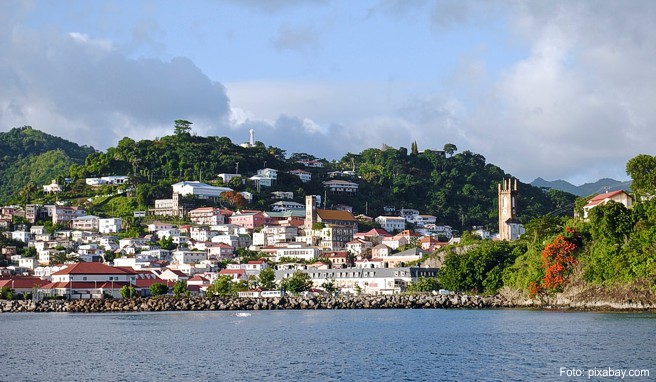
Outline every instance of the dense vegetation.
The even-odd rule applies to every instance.
[[[265,166],[279,170],[277,183],[272,188],[258,188],[256,184],[235,179],[227,185],[238,191],[250,191],[256,196],[252,208],[266,209],[271,202],[270,193],[278,190],[294,192],[296,201],[302,202],[305,194],[322,194],[326,208],[340,203],[353,206],[355,213],[365,213],[374,217],[385,213],[386,207],[401,208],[413,208],[438,217],[438,223],[450,225],[457,229],[467,229],[474,225],[487,226],[495,230],[497,223],[497,185],[508,175],[498,167],[488,163],[483,156],[467,151],[456,153],[457,149],[453,144],[444,144],[444,150],[418,152],[417,143],[412,143],[410,152],[405,148],[368,149],[359,154],[347,153],[339,162],[322,160],[324,168],[304,168],[312,173],[312,180],[306,184],[286,171],[305,167],[295,162],[300,159],[316,159],[312,154],[294,153],[288,157],[284,150],[257,142],[254,147],[245,148],[234,144],[227,137],[202,137],[191,134],[191,121],[177,120],[174,127],[174,134],[157,139],[136,141],[126,137],[105,152],[89,151],[86,158],[84,148],[63,143],[60,154],[49,152],[47,158],[29,157],[25,170],[13,169],[17,174],[40,174],[41,170],[48,169],[48,173],[34,180],[31,188],[18,184],[2,194],[6,200],[13,191],[14,200],[22,204],[31,197],[38,197],[47,203],[55,197],[39,195],[41,184],[50,182],[53,172],[61,174],[68,165],[68,176],[78,181],[65,187],[60,199],[85,199],[99,192],[84,185],[83,178],[113,175],[129,175],[134,192],[115,197],[101,204],[95,203],[85,206],[89,211],[101,215],[113,213],[122,216],[129,216],[131,210],[152,207],[154,199],[171,197],[171,184],[183,180],[197,180],[216,185],[223,185],[217,174],[238,172],[249,177]],[[565,215],[571,213],[575,196],[556,190],[544,191],[526,184],[520,184],[519,208],[522,212],[520,219],[524,222],[545,214]],[[328,171],[353,170],[358,174],[355,178],[341,177],[359,183],[359,190],[356,196],[326,193],[322,182],[329,179]],[[31,135],[37,135],[36,130],[21,128],[10,131],[12,147],[31,147]],[[118,190],[107,188],[100,193],[111,194]],[[70,165],[83,157],[85,162]],[[240,204],[225,199],[224,204]],[[14,193],[21,186],[23,193]],[[20,181],[21,175],[16,175],[16,183]],[[54,147],[53,142],[43,146]]]
[[[427,150],[421,153],[415,150],[408,153],[404,147],[397,149],[388,148],[380,149],[368,149],[357,155],[348,154],[341,160],[340,165],[347,168],[354,166],[362,180],[359,194],[354,198],[332,196],[333,201],[355,205],[360,212],[367,206],[370,213],[382,214],[385,207],[418,209],[422,212],[437,216],[440,222],[448,224],[458,229],[468,229],[474,225],[483,225],[496,228],[498,216],[497,187],[509,175],[497,166],[487,163],[483,156],[469,151],[447,156],[447,151],[435,151]],[[575,196],[558,190],[543,191],[527,184],[520,184],[519,208],[522,212],[519,220],[525,223],[538,216],[546,214],[566,215],[571,213],[574,204]],[[451,150],[455,150],[455,146],[446,144],[445,148],[451,146]]]
[[[96,151],[91,147],[81,146],[66,140],[44,133],[27,126],[0,133],[0,180],[0,202],[7,202],[11,197],[29,184],[33,188],[50,183],[53,179],[68,176],[71,165],[84,163],[86,157]]]
[[[591,208],[588,220],[546,216],[534,219],[526,225],[527,233],[519,240],[511,243],[499,242],[466,242],[461,247],[449,248],[444,256],[444,268],[439,279],[440,285],[456,290],[493,293],[503,286],[525,291],[531,295],[547,295],[562,291],[571,283],[580,281],[589,285],[603,286],[626,285],[644,285],[652,291],[656,286],[656,199],[650,196],[656,195],[656,157],[640,155],[627,163],[627,173],[633,178],[634,193],[648,197],[636,201],[632,208],[626,208],[623,204],[612,202]]]

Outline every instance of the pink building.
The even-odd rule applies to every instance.
[[[230,218],[230,224],[237,225],[247,229],[251,229],[263,227],[264,225],[269,223],[269,218],[264,215],[263,213],[258,211],[258,212],[241,213],[237,213],[233,214]]]

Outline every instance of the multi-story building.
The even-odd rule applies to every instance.
[[[121,218],[102,218],[104,219],[99,219],[98,224],[98,231],[101,233],[115,233],[120,231],[122,227],[123,222]]]
[[[225,216],[221,212],[220,208],[210,207],[202,207],[189,211],[188,216],[191,221],[196,224],[203,225],[216,225],[225,223]]]
[[[290,174],[298,176],[300,178],[302,182],[306,183],[311,181],[312,175],[310,172],[300,169],[296,169],[298,170],[293,170],[289,172]]]
[[[232,215],[229,219],[231,224],[237,225],[249,229],[260,228],[269,222],[269,219],[261,212],[249,212],[247,213],[236,213]]]
[[[295,226],[264,226],[260,232],[253,232],[253,245],[258,246],[268,246],[283,243],[292,243],[298,234],[298,228]]]
[[[199,199],[205,199],[218,200],[221,194],[230,191],[234,191],[230,188],[224,187],[217,187],[196,181],[183,181],[172,185],[173,191],[181,196],[193,196]]]
[[[89,231],[97,231],[99,227],[99,217],[92,215],[87,215],[74,218],[71,223],[71,228],[76,230]]]
[[[315,287],[321,287],[322,284],[328,281],[334,282],[335,286],[345,293],[360,293],[377,295],[382,294],[393,294],[400,293],[406,290],[410,283],[416,283],[420,277],[435,277],[439,269],[433,268],[405,267],[400,267],[396,268],[355,268],[333,269],[303,269],[300,271],[309,275]],[[276,270],[276,278],[279,281],[292,276],[296,269],[290,270]]]
[[[379,216],[374,220],[379,224],[380,224],[383,229],[389,232],[397,231],[401,231],[405,229],[406,219],[402,217],[394,216]]]
[[[358,184],[356,183],[344,180],[331,180],[322,182],[329,191],[337,193],[355,194],[358,190]]]
[[[303,204],[291,201],[279,201],[270,205],[271,211],[278,212],[286,211],[291,210],[302,210],[306,207]]]
[[[306,261],[318,258],[321,252],[320,248],[311,246],[307,246],[301,243],[297,243],[293,244],[289,244],[284,247],[280,247],[275,249],[275,261],[278,261],[282,258],[292,258],[298,260],[304,260]]]
[[[52,224],[61,224],[62,226],[69,227],[71,226],[73,220],[80,217],[85,215],[85,210],[79,207],[58,206],[54,206],[52,210]]]

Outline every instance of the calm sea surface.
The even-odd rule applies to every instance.
[[[527,310],[336,310],[318,311],[190,312],[114,314],[1,314],[0,380],[7,381],[291,381],[436,381],[507,380],[526,381],[551,380],[620,380],[620,377],[588,377],[589,370],[649,370],[649,379],[625,376],[625,380],[656,380],[656,314],[587,313]],[[582,376],[561,375],[561,366]]]

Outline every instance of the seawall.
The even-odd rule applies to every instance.
[[[189,297],[175,298],[170,296],[153,298],[117,299],[98,299],[63,301],[44,301],[40,302],[24,301],[0,301],[0,312],[61,312],[84,313],[119,312],[193,311],[260,310],[370,309],[423,309],[454,308],[475,309],[512,307],[499,296],[470,296],[394,295],[392,296],[368,296],[334,297],[313,296],[309,297],[289,296],[274,298],[205,297]]]
[[[456,309],[543,308],[607,311],[656,311],[656,305],[639,302],[571,301],[540,301],[506,295],[480,296],[453,295],[449,296],[433,295],[412,295],[337,297],[311,296],[312,297],[289,296],[277,298],[200,297],[188,297],[176,298],[169,296],[153,298],[119,299],[101,299],[62,301],[44,301],[40,302],[24,301],[0,301],[0,312],[59,312],[82,313],[125,312],[190,311],[274,310],[358,309]]]

